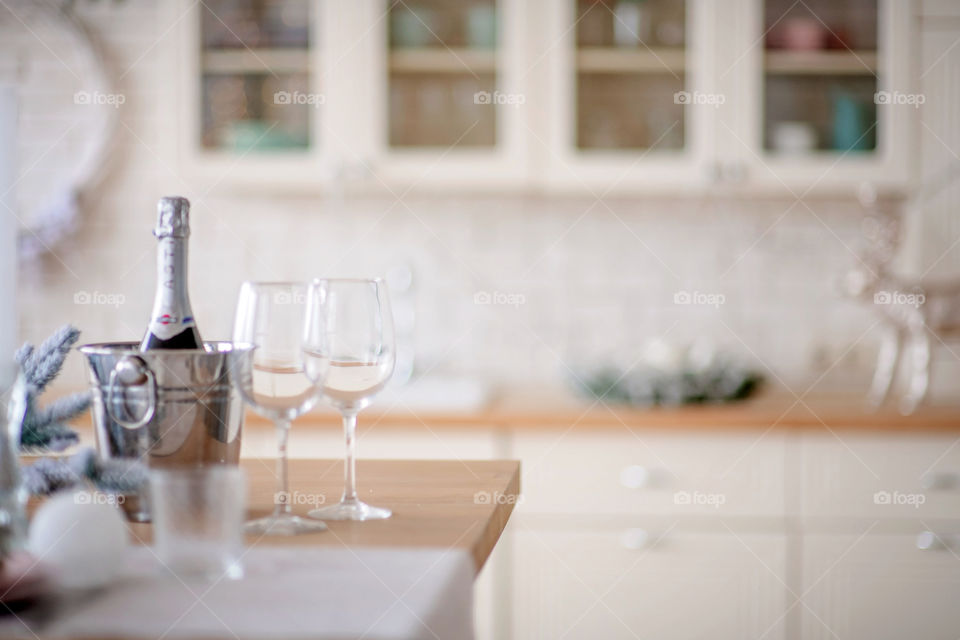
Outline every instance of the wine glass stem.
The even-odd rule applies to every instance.
[[[287,447],[290,424],[289,420],[277,419],[275,423],[278,445],[277,469],[278,487],[278,491],[275,501],[274,515],[279,516],[291,513],[291,498],[289,491],[287,456]]]
[[[343,424],[346,446],[346,454],[344,474],[344,491],[341,502],[348,503],[357,503],[356,469],[356,444],[355,440],[356,430],[357,415],[355,411],[351,411],[342,413]]]

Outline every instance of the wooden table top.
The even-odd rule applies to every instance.
[[[505,460],[470,461],[358,460],[359,495],[367,503],[392,509],[394,515],[387,520],[360,522],[328,522],[329,530],[321,533],[292,536],[248,536],[247,544],[340,546],[347,547],[371,546],[460,548],[470,553],[479,572],[503,531],[520,491],[520,462]],[[304,516],[319,500],[328,505],[339,501],[343,487],[343,461],[298,459],[289,461],[289,479],[293,513]],[[241,464],[248,476],[249,517],[257,517],[272,512],[276,488],[275,459],[242,459]],[[147,524],[130,524],[131,531],[142,543],[151,541],[151,527]]]

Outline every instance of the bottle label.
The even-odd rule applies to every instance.
[[[167,340],[195,325],[186,297],[185,264],[185,248],[181,239],[172,237],[164,237],[160,239],[158,255],[158,277],[157,296],[149,329],[150,333],[162,340]]]
[[[150,332],[158,338],[162,340],[168,340],[190,327],[195,326],[195,324],[192,316],[187,316],[182,319],[170,314],[164,314],[160,316],[153,318],[150,325]]]

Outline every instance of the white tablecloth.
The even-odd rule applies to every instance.
[[[149,549],[133,549],[127,574],[106,591],[67,606],[41,624],[22,618],[42,637],[80,636],[84,637],[171,638],[194,637],[252,638],[263,639],[335,638],[468,640],[473,638],[472,607],[473,565],[467,552],[447,549],[358,549],[257,547],[249,550],[244,560],[245,579],[215,582],[181,581],[159,568]]]

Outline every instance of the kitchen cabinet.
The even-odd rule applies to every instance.
[[[539,526],[525,522],[521,516],[513,527],[513,638],[669,638],[673,639],[722,638],[785,638],[783,613],[788,594],[782,580],[786,562],[784,539],[777,535],[689,532],[679,526],[640,533],[641,528],[600,528],[582,520]]]
[[[562,435],[551,430],[546,433],[515,433],[510,456],[522,460],[523,511],[546,513],[576,512],[586,514],[659,515],[668,514],[701,515],[782,516],[784,512],[784,466],[785,446],[783,433],[769,434],[758,442],[755,432],[728,432],[718,436],[696,433],[679,434],[674,431],[649,429],[629,431],[575,430]]]
[[[169,143],[170,158],[210,184],[311,190],[373,190],[398,195],[412,189],[495,189],[604,194],[657,191],[683,194],[710,188],[781,192],[795,196],[827,190],[849,193],[866,178],[892,189],[908,184],[919,117],[916,107],[916,9],[914,1],[874,0],[814,1],[799,4],[776,0],[685,0],[421,0],[399,4],[378,0],[283,0],[196,4],[179,0],[169,3],[177,33],[163,42],[179,86],[168,93],[178,133]]]
[[[173,122],[175,135],[163,139],[162,156],[183,175],[211,189],[218,185],[235,186],[251,180],[281,189],[311,185],[332,166],[335,148],[326,132],[333,123],[324,97],[333,87],[322,63],[333,42],[321,36],[321,15],[316,4],[307,0],[238,3],[216,0],[204,4],[176,1],[162,4],[168,24],[174,25],[156,46],[167,77],[177,79],[171,86],[161,87],[158,97],[164,108],[166,122]]]
[[[805,433],[801,437],[802,481],[802,514],[809,517],[840,518],[856,517],[866,519],[960,517],[960,452],[955,434],[842,434],[838,437],[828,433]]]
[[[910,158],[917,157],[913,142],[919,123],[914,82],[916,30],[913,3],[882,0],[813,1],[802,3],[773,0],[686,1],[684,11],[665,11],[666,3],[580,0],[553,11],[551,34],[561,39],[552,63],[548,93],[556,107],[547,114],[551,124],[546,181],[557,189],[570,184],[599,192],[720,186],[736,190],[778,192],[796,197],[825,190],[851,193],[859,181],[870,180],[887,187],[902,188],[909,180]],[[632,4],[641,6],[650,36],[634,46],[606,42],[599,47],[583,37],[591,14],[599,13],[616,27],[623,25],[616,8]]]
[[[955,411],[928,409],[907,419],[897,414],[868,416],[847,404],[832,408],[811,403],[829,430],[812,414],[755,405],[654,411],[615,409],[607,413],[553,403],[537,413],[510,407],[481,414],[440,416],[372,415],[360,422],[360,456],[375,458],[520,459],[521,495],[508,527],[476,583],[476,616],[479,639],[587,637],[628,638],[764,637],[786,639],[841,637],[861,638],[944,637],[960,625],[954,604],[960,591],[960,440]],[[341,433],[333,416],[306,416],[292,428],[291,455],[335,457],[342,453]],[[273,455],[273,431],[258,426],[246,429],[243,455]]]
[[[900,640],[904,638],[923,638],[927,640],[954,639],[960,626],[960,611],[956,606],[960,593],[959,559],[946,548],[923,550],[917,549],[917,534],[848,534],[805,535],[803,553],[804,563],[802,593],[802,638],[813,640],[832,638],[870,638],[874,640]]]
[[[888,0],[815,1],[799,4],[778,0],[745,0],[724,5],[725,18],[746,27],[718,49],[719,91],[735,97],[717,109],[715,161],[746,187],[779,189],[795,196],[827,190],[849,190],[858,183],[869,180],[884,186],[901,187],[910,181],[910,160],[918,154],[915,141],[919,126],[918,104],[916,8],[913,3]]]
[[[707,91],[711,84],[711,71],[703,65],[711,58],[710,4],[702,1],[625,3],[577,0],[541,0],[531,3],[545,26],[533,44],[541,94],[534,99],[543,104],[542,117],[531,123],[540,161],[535,170],[539,183],[549,190],[589,191],[597,195],[644,188],[675,189],[708,183],[705,170],[710,151],[710,129],[713,113],[687,103],[690,97]]]
[[[176,1],[166,7],[176,32],[164,40],[166,64],[179,84],[165,96],[175,117],[177,135],[166,147],[169,158],[209,185],[311,192],[346,190],[355,186],[394,193],[421,185],[453,187],[520,184],[526,177],[523,92],[519,87],[526,26],[523,1],[389,3],[384,0],[253,0],[241,3]],[[270,26],[283,35],[270,39]]]

